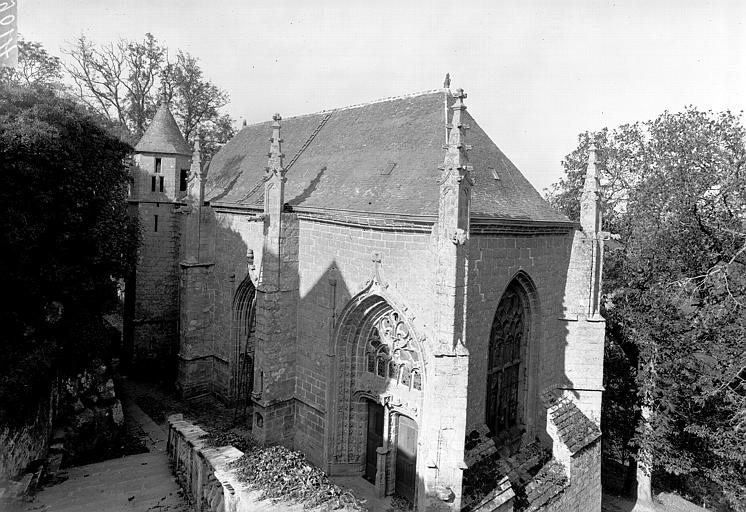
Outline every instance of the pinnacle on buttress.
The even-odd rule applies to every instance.
[[[270,139],[270,151],[268,154],[268,167],[267,172],[278,175],[282,178],[284,178],[285,170],[283,161],[284,155],[281,146],[282,141],[280,133],[281,127],[280,122],[282,119],[279,113],[273,114],[272,132],[272,136]]]
[[[450,87],[451,80],[450,79],[450,74],[448,73],[446,73],[443,86],[444,89],[449,89]]]
[[[459,88],[454,95],[455,101],[451,108],[453,112],[451,122],[449,126],[449,140],[446,146],[446,154],[444,164],[444,173],[452,169],[469,172],[472,168],[468,164],[467,150],[471,149],[469,145],[465,144],[465,131],[470,127],[464,123],[463,114],[466,109],[463,101],[467,96],[462,89]]]
[[[601,215],[598,150],[593,141],[589,148],[587,167],[583,190],[581,198],[581,226],[584,231],[588,233],[596,233],[601,231]]]
[[[192,162],[195,163],[201,163],[201,137],[197,137],[199,138],[195,139],[193,155],[192,156]]]
[[[584,186],[584,190],[596,192],[599,190],[598,173],[597,165],[598,159],[598,150],[594,142],[591,142],[589,149],[587,168]]]

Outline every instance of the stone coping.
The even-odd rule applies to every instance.
[[[242,456],[243,452],[232,446],[213,447],[204,438],[208,433],[198,426],[183,418],[182,413],[168,416],[168,435],[167,452],[173,465],[172,469],[189,500],[194,504],[196,510],[214,512],[300,512],[306,510],[302,503],[274,503],[270,500],[260,500],[261,491],[250,489],[248,485],[240,481],[228,465]]]

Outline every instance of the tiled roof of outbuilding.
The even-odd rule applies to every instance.
[[[135,148],[135,152],[147,152],[186,155],[190,156],[192,152],[180,131],[177,124],[170,111],[166,102],[161,102],[159,107],[150,124]]]
[[[554,390],[548,389],[543,392],[541,398],[547,409],[547,413],[556,427],[560,439],[573,455],[590,444],[601,436],[601,432],[598,426],[581,411],[569,397],[563,396]]]
[[[445,90],[439,90],[282,120],[283,150],[288,173],[284,200],[294,207],[341,210],[374,214],[379,213],[424,217],[437,216],[438,186],[436,182],[445,154]],[[538,193],[467,112],[465,121],[471,126],[465,141],[473,147],[468,156],[476,179],[471,210],[473,217],[488,217],[516,221],[569,223],[568,219],[553,209]],[[263,181],[271,132],[271,121],[245,127],[219,151],[210,164],[206,186],[206,199],[215,205],[260,207],[263,196]]]

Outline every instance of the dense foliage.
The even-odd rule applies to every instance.
[[[39,398],[44,397],[54,373],[75,373],[101,352],[102,346],[110,336],[101,316],[115,305],[117,280],[129,273],[138,239],[137,224],[127,214],[126,196],[129,179],[125,158],[131,148],[109,133],[100,120],[51,89],[39,86],[20,88],[0,83],[0,166],[3,170],[3,185],[0,189],[0,268],[0,282],[5,298],[5,305],[0,312],[3,328],[0,367],[0,422],[19,422],[34,413]]]
[[[579,147],[564,159],[565,177],[551,189],[548,199],[576,220],[589,143],[593,140],[606,159],[603,180],[606,229],[621,236],[619,244],[611,243],[604,264],[604,313],[608,321],[605,384],[607,389],[603,411],[607,455],[624,456],[625,452],[636,454],[637,461],[652,468],[654,477],[694,496],[713,498],[739,510],[746,510],[746,251],[746,132],[738,115],[700,111],[690,107],[679,113],[665,112],[655,120],[623,126],[611,131],[581,134]]]

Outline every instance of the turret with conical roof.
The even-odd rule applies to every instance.
[[[181,247],[182,242],[198,256],[199,238],[199,212],[192,216],[189,233],[197,233],[194,237],[184,237],[185,214],[190,210],[183,207],[187,199],[189,171],[192,163],[192,153],[169,109],[168,101],[164,94],[152,121],[135,148],[132,171],[134,180],[130,202],[130,212],[138,217],[142,239],[138,252],[135,274],[127,282],[125,313],[125,363],[131,364],[134,371],[163,373],[169,365],[179,338],[180,270],[179,263],[184,252]],[[202,169],[198,161],[196,169]],[[200,181],[203,176],[198,172]]]
[[[168,107],[168,100],[164,92],[158,108],[150,124],[135,148],[135,154],[136,172],[133,199],[140,200],[153,200],[161,202],[175,201],[183,198],[186,193],[186,183],[191,163],[191,150]]]

